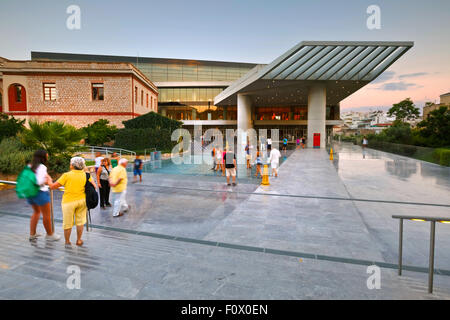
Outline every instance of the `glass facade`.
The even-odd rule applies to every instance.
[[[237,120],[237,111],[236,107],[218,107],[213,104],[214,98],[223,91],[226,87],[214,87],[201,86],[197,87],[159,87],[158,104],[158,112],[170,118],[180,120]],[[148,77],[155,82],[172,82],[202,81],[206,82],[211,81],[225,81],[230,82],[240,78],[254,67],[253,65],[243,66],[237,66],[231,62],[229,66],[210,65],[193,61],[192,63],[187,62],[183,63],[137,63],[136,66]]]
[[[154,82],[185,81],[233,81],[240,78],[253,67],[227,66],[205,65],[194,62],[190,63],[187,62],[178,64],[174,63],[148,63],[138,62],[140,63],[135,63],[136,67],[142,71],[146,76]]]

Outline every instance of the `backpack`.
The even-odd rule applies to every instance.
[[[18,197],[22,199],[25,198],[31,198],[36,196],[40,192],[40,187],[37,183],[36,176],[29,166],[27,165],[21,172],[17,178],[16,193]]]
[[[93,185],[89,182],[90,174],[86,172],[86,180],[85,189],[86,199],[86,203],[88,210],[96,208],[98,204],[99,200],[98,194]]]

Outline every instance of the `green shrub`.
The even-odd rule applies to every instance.
[[[90,145],[100,146],[114,139],[114,138],[118,131],[117,127],[113,125],[109,125],[109,121],[105,119],[101,119],[81,129],[85,133],[86,137],[86,143]]]
[[[166,129],[172,132],[176,129],[180,128],[182,126],[182,122],[168,118],[157,113],[153,112],[148,113],[130,120],[124,121],[122,122],[126,129],[141,129],[145,128],[160,129]]]
[[[69,171],[70,167],[70,163],[71,155],[66,153],[62,154],[50,156],[49,155],[48,166],[48,171],[51,173],[63,173]]]
[[[450,166],[450,150],[445,150],[443,151],[442,151],[440,159],[440,165],[446,166]]]
[[[18,174],[23,168],[31,159],[34,152],[24,147],[20,141],[20,140],[14,137],[13,137],[3,139],[0,143],[0,172],[6,174]]]
[[[433,154],[433,157],[436,163],[438,163],[441,165],[446,166],[450,166],[450,149],[440,148],[437,149],[436,148]]]
[[[417,149],[415,146],[409,145],[403,145],[399,148],[401,148],[401,154],[409,157],[413,156],[416,153]]]
[[[148,128],[146,129],[120,129],[116,135],[115,142],[115,147],[120,148],[136,151],[141,150],[148,148],[155,148],[158,150],[165,150],[163,151],[171,150],[176,145],[176,141],[171,141],[171,137],[172,131],[168,129],[156,129]]]
[[[2,151],[0,154],[0,172],[4,174],[18,174],[27,163],[31,162],[33,156],[34,150],[29,148],[22,144],[20,140],[16,137],[12,137],[4,139],[0,143],[0,150]],[[70,166],[70,161],[71,155],[67,153],[49,156],[49,160],[47,165],[49,173],[62,173],[68,171]]]
[[[23,125],[25,121],[26,120],[18,120],[11,116],[5,115],[7,114],[0,113],[0,140],[1,142],[4,138],[13,137],[23,130],[24,126]]]

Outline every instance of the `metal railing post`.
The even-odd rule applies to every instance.
[[[428,293],[432,293],[433,291],[433,285],[434,265],[434,260],[435,240],[435,226],[436,222],[435,221],[431,221],[430,234],[430,243],[429,264],[429,272],[428,289]]]
[[[52,230],[52,234],[55,230],[54,223],[54,194],[52,189],[50,189],[50,208],[51,218]]]
[[[402,253],[403,235],[403,219],[399,219],[399,254],[398,271],[398,275],[401,276],[402,272]]]

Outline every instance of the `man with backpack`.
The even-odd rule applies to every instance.
[[[65,241],[66,246],[71,246],[70,237],[73,226],[76,225],[77,235],[76,246],[82,246],[83,242],[81,239],[83,231],[83,228],[86,222],[87,212],[88,208],[93,208],[92,197],[86,195],[86,190],[89,190],[90,194],[94,189],[95,195],[97,186],[92,178],[89,174],[85,172],[85,162],[83,158],[79,157],[73,157],[70,161],[70,171],[65,173],[53,184],[49,184],[51,189],[57,189],[64,185],[64,192],[61,205],[63,214],[63,225]],[[97,204],[98,202],[98,194],[97,196]],[[88,185],[90,182],[91,186]]]

